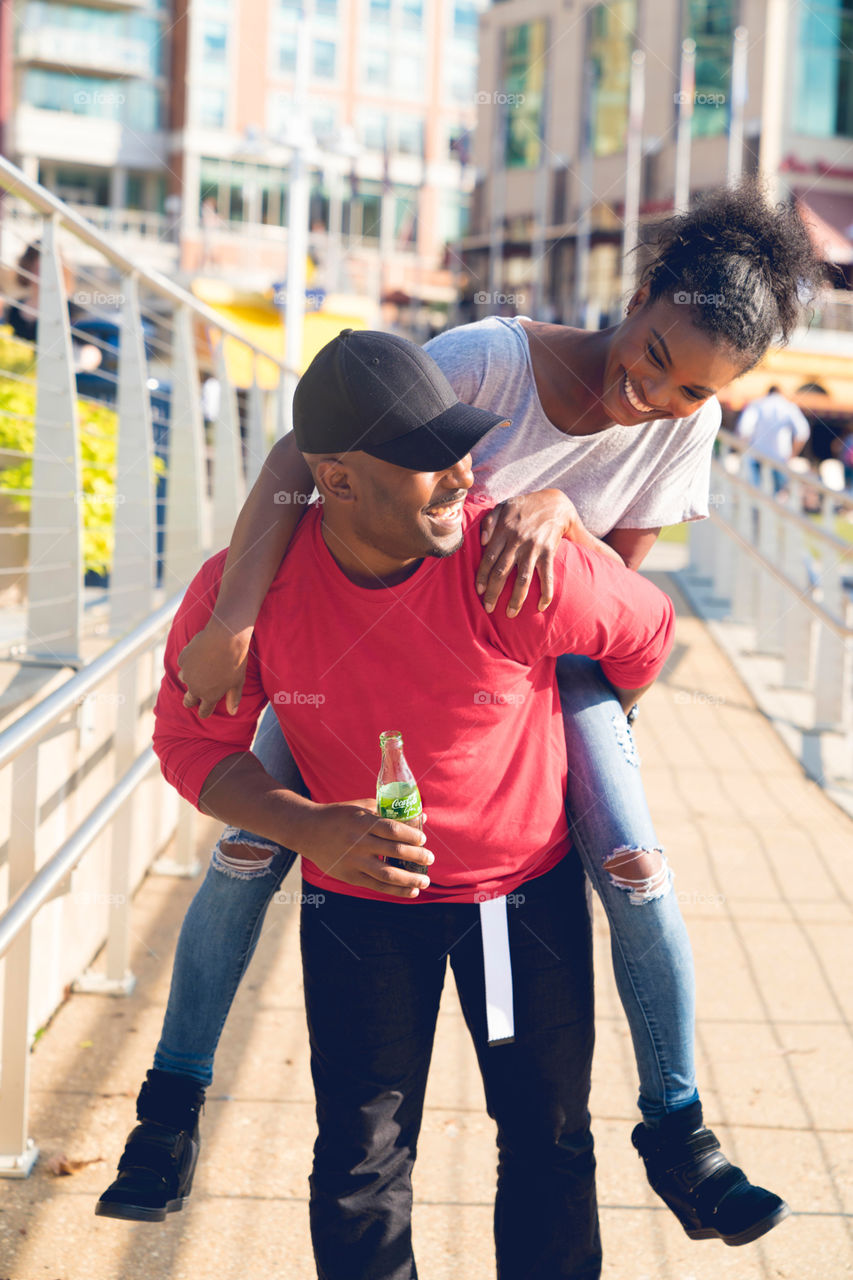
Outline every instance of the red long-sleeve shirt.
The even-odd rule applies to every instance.
[[[453,557],[425,559],[414,574],[398,586],[370,590],[348,580],[330,553],[321,534],[321,509],[311,509],[302,520],[257,618],[238,715],[219,709],[205,722],[181,705],[185,690],[177,678],[178,653],[210,617],[220,584],[225,551],[208,560],[192,582],[173,623],[165,654],[165,674],[156,704],[154,744],[165,778],[195,805],[207,776],[226,756],[250,749],[260,712],[271,701],[312,799],[323,804],[375,795],[381,730],[399,729],[429,817],[430,885],[415,902],[475,899],[507,893],[556,864],[570,845],[564,810],[567,761],[555,676],[555,658],[568,651],[597,658],[610,681],[623,689],[644,686],[659,674],[671,646],[675,618],[670,600],[645,578],[564,539],[555,558],[555,602],[540,613],[534,588],[516,619],[505,617],[508,586],[493,613],[487,615],[474,587],[481,551],[480,522],[488,507],[469,502],[464,519],[464,545]],[[342,884],[303,858],[303,872],[311,884],[362,897],[385,896]]]

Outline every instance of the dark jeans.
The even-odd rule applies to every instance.
[[[522,885],[508,908],[516,1035],[513,1043],[488,1047],[479,906],[471,903],[423,904],[373,901],[326,892],[323,902],[306,882],[301,927],[305,994],[319,1129],[311,1181],[310,1218],[319,1280],[417,1280],[411,1237],[411,1182],[437,1014],[448,955],[484,1082],[488,1113],[497,1122],[498,1174],[494,1224],[498,1280],[592,1280],[600,1275],[601,1256],[588,1104],[593,1037],[590,917],[580,863],[571,852],[552,872]]]

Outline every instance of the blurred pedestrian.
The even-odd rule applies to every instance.
[[[749,451],[765,455],[787,467],[792,457],[801,453],[811,434],[807,419],[797,405],[785,397],[777,386],[772,385],[766,395],[750,403],[739,417],[736,429],[738,436],[749,442]],[[774,494],[778,494],[787,488],[786,473],[774,468],[773,473]],[[751,479],[756,486],[761,484],[761,463],[757,457],[749,457]]]

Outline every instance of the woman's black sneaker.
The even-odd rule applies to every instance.
[[[118,1166],[118,1177],[102,1195],[94,1208],[96,1215],[136,1221],[163,1221],[168,1214],[180,1210],[189,1196],[200,1146],[198,1119],[205,1097],[205,1089],[188,1077],[152,1069],[142,1086],[137,1101],[138,1124],[130,1133]]]
[[[644,1161],[649,1184],[674,1213],[691,1239],[720,1239],[730,1247],[746,1244],[765,1234],[790,1214],[789,1206],[777,1195],[750,1183],[741,1169],[731,1164],[722,1152],[716,1135],[703,1124],[701,1103],[663,1117],[660,1128],[656,1129],[640,1124],[632,1132],[632,1142]]]

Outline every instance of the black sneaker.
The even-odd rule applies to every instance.
[[[130,1133],[118,1166],[118,1177],[102,1195],[94,1208],[96,1215],[135,1221],[163,1221],[168,1214],[180,1210],[189,1196],[200,1146],[198,1118],[205,1096],[204,1088],[188,1077],[152,1069],[142,1086],[137,1101],[137,1117],[140,1122]]]
[[[768,1232],[790,1214],[789,1206],[777,1195],[750,1183],[741,1169],[731,1164],[722,1152],[716,1135],[703,1124],[701,1105],[697,1104],[665,1117],[659,1130],[639,1124],[632,1133],[632,1142],[644,1161],[649,1183],[677,1217],[689,1237],[696,1240],[716,1238],[731,1246],[747,1244]]]

